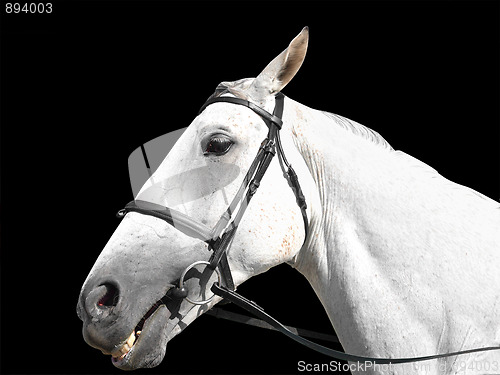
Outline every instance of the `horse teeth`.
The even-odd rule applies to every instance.
[[[135,331],[133,331],[129,337],[126,342],[122,347],[115,351],[111,354],[113,358],[117,358],[121,359],[130,351],[136,340]]]
[[[136,339],[135,335],[135,331],[133,331],[129,338],[128,337],[127,343],[130,348],[132,347]]]
[[[127,354],[130,349],[131,348],[127,345],[129,344],[124,344],[120,350],[121,353],[123,354]]]

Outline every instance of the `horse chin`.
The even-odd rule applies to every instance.
[[[168,323],[171,313],[165,305],[161,305],[145,322],[140,335],[126,355],[118,358],[112,357],[111,361],[114,366],[122,370],[133,370],[139,368],[150,368],[159,365],[162,361],[165,355],[168,338]]]

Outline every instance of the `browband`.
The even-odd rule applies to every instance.
[[[213,96],[208,99],[204,104],[199,111],[199,115],[208,105],[218,102],[226,102],[234,104],[242,105],[252,110],[262,118],[265,122],[268,127],[270,127],[270,123],[274,123],[280,131],[283,123],[281,118],[270,113],[251,102],[244,99],[231,97]],[[279,93],[276,98],[278,101],[278,95],[285,96],[281,93]]]

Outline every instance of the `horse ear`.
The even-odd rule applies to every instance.
[[[286,49],[272,61],[265,68],[252,83],[248,90],[249,96],[256,100],[261,100],[270,94],[277,93],[285,87],[295,75],[304,61],[307,50],[309,35],[308,27],[304,27],[302,31],[291,41],[287,49]]]

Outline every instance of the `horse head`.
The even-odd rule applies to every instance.
[[[128,211],[98,258],[82,287],[77,308],[78,315],[83,322],[83,335],[86,342],[112,358],[112,362],[117,368],[128,369],[156,366],[163,360],[168,342],[195,319],[220,301],[220,297],[213,297],[210,287],[221,275],[210,271],[206,265],[212,254],[213,236],[222,233],[216,229],[233,198],[240,189],[268,131],[265,121],[254,111],[247,107],[224,102],[216,102],[205,107],[186,129],[156,169],[135,192],[135,200],[167,210],[170,225],[156,215],[145,214],[147,207]],[[247,208],[245,199],[237,203],[246,210],[227,254],[227,261],[235,287],[252,277],[284,262],[292,263],[304,244],[305,236],[303,217],[278,163],[273,162],[262,180],[258,191]],[[225,91],[219,95],[245,100],[270,113],[274,111],[276,96],[298,71],[305,57],[308,41],[308,31],[305,27],[283,52],[279,55],[255,78],[223,83]],[[290,151],[287,157],[302,170],[306,167],[295,147],[291,130],[283,133],[283,147]],[[177,287],[181,277],[183,286],[181,293]],[[283,117],[285,125],[288,114],[286,112]],[[207,303],[191,303],[202,300]]]

